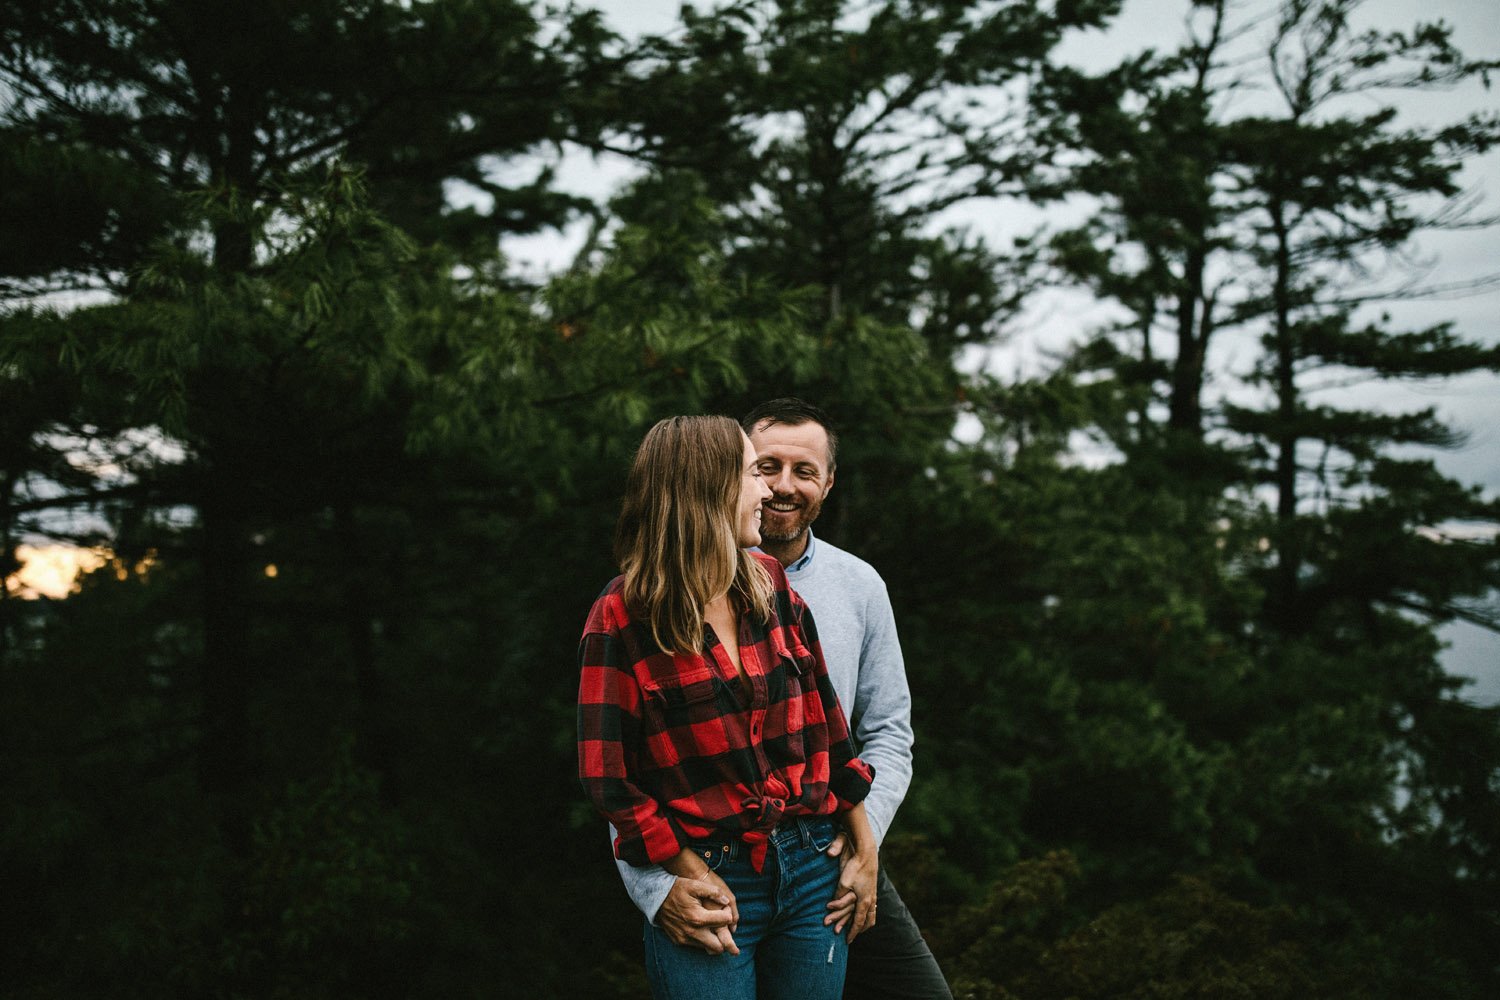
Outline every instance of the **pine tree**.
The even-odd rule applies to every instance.
[[[1122,305],[1131,315],[1119,331],[1132,342],[1119,353],[1120,378],[1152,390],[1159,379],[1165,381],[1166,424],[1181,445],[1201,442],[1205,433],[1204,406],[1209,350],[1216,333],[1236,322],[1233,257],[1238,250],[1238,197],[1219,182],[1226,167],[1220,134],[1226,104],[1240,88],[1227,64],[1229,49],[1244,31],[1231,22],[1228,3],[1195,4],[1183,27],[1188,38],[1173,52],[1143,54],[1095,77],[1069,67],[1048,67],[1033,97],[1035,142],[1053,155],[1028,186],[1039,199],[1089,195],[1100,207],[1083,225],[1051,236],[1052,263],[1102,297]],[[1149,406],[1140,411],[1139,430],[1145,431],[1156,423]],[[1166,331],[1173,349],[1162,357],[1155,341]]]
[[[1466,157],[1485,150],[1500,137],[1500,116],[1480,115],[1444,126],[1402,128],[1389,105],[1362,114],[1346,109],[1349,97],[1455,84],[1486,73],[1490,66],[1465,60],[1441,25],[1420,25],[1409,33],[1355,33],[1349,21],[1358,3],[1293,1],[1284,5],[1266,57],[1284,113],[1236,120],[1225,132],[1233,179],[1249,196],[1242,218],[1252,227],[1258,284],[1240,310],[1263,323],[1265,353],[1251,380],[1268,391],[1273,404],[1265,408],[1229,407],[1229,425],[1268,447],[1272,457],[1265,473],[1276,494],[1276,568],[1269,594],[1280,621],[1292,630],[1314,618],[1326,586],[1343,590],[1318,564],[1353,540],[1335,529],[1326,548],[1316,538],[1318,522],[1332,526],[1357,509],[1373,513],[1395,501],[1407,509],[1402,537],[1417,545],[1431,544],[1413,529],[1494,514],[1477,493],[1449,485],[1426,461],[1395,458],[1393,446],[1445,447],[1460,440],[1431,410],[1400,415],[1322,403],[1307,386],[1316,374],[1337,371],[1375,380],[1439,379],[1500,366],[1500,351],[1466,340],[1447,323],[1416,331],[1391,330],[1387,319],[1364,319],[1357,309],[1381,296],[1382,260],[1399,265],[1399,255],[1423,230],[1465,223],[1456,176]],[[1367,600],[1412,598],[1423,611],[1446,617],[1458,609],[1453,600],[1415,596],[1425,587],[1418,575],[1406,581],[1368,579]],[[1463,545],[1449,549],[1449,572],[1474,582],[1466,554],[1490,558]]]

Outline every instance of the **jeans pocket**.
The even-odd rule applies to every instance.
[[[704,841],[689,844],[689,849],[693,851],[704,860],[710,871],[717,872],[731,858],[731,851],[729,845],[721,842],[712,842]]]
[[[812,848],[819,853],[826,851],[840,831],[838,824],[829,818],[818,818],[808,821],[808,834]]]

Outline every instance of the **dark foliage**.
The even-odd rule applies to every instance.
[[[1433,415],[1337,409],[1308,399],[1306,373],[1327,365],[1403,380],[1495,368],[1495,353],[1446,326],[1403,332],[1358,310],[1362,261],[1404,245],[1494,125],[1477,119],[1440,132],[1398,131],[1385,112],[1347,118],[1323,79],[1477,79],[1442,28],[1358,37],[1343,2],[1287,4],[1274,43],[1323,61],[1277,63],[1288,113],[1227,121],[1218,111],[1229,6],[1201,3],[1189,44],[1092,78],[1051,60],[1058,39],[1112,15],[1113,3],[929,2],[751,2],[684,14],[681,31],[627,43],[586,10],[550,15],[512,0],[332,4],[79,0],[50,7],[0,1],[0,282],[0,531],[7,577],[25,545],[67,544],[102,554],[66,599],[0,598],[0,880],[7,889],[0,964],[13,997],[272,997],[644,996],[638,924],[574,777],[575,640],[586,607],[612,572],[607,545],[630,452],[649,423],[671,412],[731,412],[788,391],[818,399],[843,431],[837,486],[818,531],[873,562],[891,587],[916,702],[917,776],[883,855],[964,998],[1476,997],[1498,990],[1500,709],[1472,705],[1441,667],[1436,625],[1457,618],[1495,625],[1497,501],[1447,478],[1411,449],[1456,439]],[[1030,379],[977,374],[972,350],[1001,344],[1048,266],[1132,311]],[[938,224],[948,211],[1001,195],[1047,199],[1083,193],[1102,206],[1088,226],[1006,249]],[[606,206],[584,206],[523,157],[562,140],[631,155],[649,169]],[[508,272],[498,238],[559,223],[582,206],[602,222],[571,268],[533,289]],[[1253,404],[1214,396],[1216,331],[1262,334]],[[443,195],[459,180],[487,197],[454,210]],[[82,301],[37,295],[79,287],[110,294]]]

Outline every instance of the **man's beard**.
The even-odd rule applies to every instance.
[[[821,501],[817,501],[787,513],[773,512],[763,504],[762,513],[761,533],[763,541],[768,541],[781,543],[795,541],[804,535],[810,526],[817,518],[821,510]],[[787,518],[791,518],[789,526],[781,527]]]

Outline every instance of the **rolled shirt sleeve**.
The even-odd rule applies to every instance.
[[[617,635],[592,630],[585,633],[579,645],[580,681],[578,700],[578,764],[580,781],[589,799],[616,830],[615,851],[618,859],[637,865],[662,862],[678,854],[686,838],[657,802],[632,781],[631,775],[638,772],[634,749],[639,741],[642,691],[637,681],[624,662]]]

